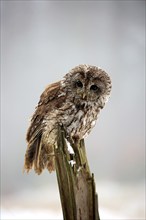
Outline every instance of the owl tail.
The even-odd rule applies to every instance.
[[[47,168],[49,172],[51,172],[55,170],[55,164],[54,147],[52,146],[46,146],[42,143],[41,136],[34,140],[29,142],[28,145],[26,152],[25,157],[24,171],[29,172],[30,170],[30,169],[34,168],[34,169],[37,174],[41,174],[43,170],[43,169]]]

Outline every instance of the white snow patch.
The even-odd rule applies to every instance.
[[[83,168],[80,166],[77,171],[78,172]]]
[[[68,150],[70,154],[74,154],[73,148],[71,147],[70,143],[66,140]]]
[[[69,162],[73,168],[74,163],[75,164],[77,163],[73,160],[69,161]]]

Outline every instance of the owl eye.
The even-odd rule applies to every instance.
[[[92,85],[90,88],[90,90],[101,92],[101,89],[96,85]]]
[[[82,82],[79,80],[77,81],[76,82],[76,86],[80,88],[84,87],[83,86]]]

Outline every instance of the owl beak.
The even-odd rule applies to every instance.
[[[82,98],[85,99],[86,98],[86,94],[84,93],[83,92]]]

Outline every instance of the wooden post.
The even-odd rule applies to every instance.
[[[66,139],[65,138],[65,134],[64,130],[60,126],[58,136],[58,145],[55,150],[56,164],[56,169],[57,177],[59,188],[61,201],[64,220],[100,220],[99,216],[98,207],[98,202],[95,185],[94,176],[90,172],[86,155],[85,148],[84,140],[81,140],[80,144],[75,148],[78,149],[78,156],[76,155],[74,156],[68,152]],[[70,163],[72,159],[74,161],[74,165]],[[81,161],[81,163],[78,162]]]

